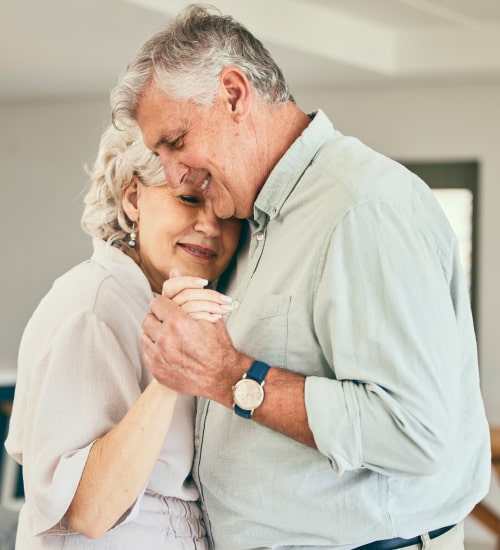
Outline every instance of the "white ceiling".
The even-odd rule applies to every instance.
[[[500,0],[212,0],[210,3],[235,16],[266,44],[284,71],[293,91],[297,90],[462,84],[493,82],[500,83]],[[0,102],[43,100],[61,100],[78,97],[107,96],[125,65],[142,42],[180,9],[191,2],[183,0],[0,0]]]

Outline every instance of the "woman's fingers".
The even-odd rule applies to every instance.
[[[214,290],[203,288],[207,284],[206,280],[194,277],[182,276],[171,273],[171,278],[164,283],[162,292],[162,296],[169,298],[187,313],[197,318],[203,318],[212,322],[214,321],[213,315],[216,320],[220,318],[225,314],[232,310],[232,299]]]
[[[172,299],[178,294],[184,290],[189,289],[203,289],[208,283],[207,279],[203,279],[196,277],[180,276],[176,276],[170,278],[164,282],[162,290],[162,295],[168,298]]]
[[[172,299],[177,305],[182,306],[189,302],[194,302],[198,301],[203,302],[211,302],[220,305],[229,305],[233,302],[230,298],[216,291],[208,289],[188,289],[182,291],[174,297]]]
[[[214,314],[203,312],[195,312],[190,314],[194,318],[198,320],[204,320],[209,322],[214,323],[221,319],[223,315],[219,314]]]
[[[216,314],[221,316],[227,313],[232,310],[231,304],[226,303],[222,303],[222,304],[217,301],[210,300],[210,299],[205,300],[201,299],[192,300],[188,300],[180,304],[179,304],[184,311],[189,314],[202,313]]]

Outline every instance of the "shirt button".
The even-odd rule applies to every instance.
[[[231,304],[232,309],[234,310],[238,308],[239,306],[239,301],[237,300],[233,300]]]
[[[200,444],[200,437],[196,437],[194,441],[194,444],[195,448],[198,448]]]
[[[204,511],[206,511],[206,507],[205,503],[202,503],[201,505],[201,509]]]
[[[258,232],[256,236],[256,238],[258,241],[262,241],[264,239],[264,235],[263,232]]]

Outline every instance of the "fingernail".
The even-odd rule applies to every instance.
[[[207,285],[208,284],[208,280],[199,278],[195,280],[195,284],[196,284],[203,287]]]
[[[206,319],[211,323],[215,323],[222,319],[222,316],[214,314],[210,314],[210,317]]]
[[[226,295],[220,294],[220,296],[221,300],[226,302],[230,304],[233,302],[233,299],[230,297]]]

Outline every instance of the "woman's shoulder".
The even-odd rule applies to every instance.
[[[47,330],[51,326],[72,319],[89,315],[94,315],[105,320],[119,318],[123,311],[133,307],[134,297],[127,293],[123,283],[115,274],[104,266],[91,259],[77,265],[56,279],[49,290],[39,303],[32,316],[30,323],[36,322],[45,324]],[[148,304],[146,299],[143,304]]]
[[[119,286],[118,281],[116,281],[111,272],[91,259],[77,265],[59,277],[53,282],[52,286],[40,303],[41,307],[52,307],[56,306],[73,311],[81,309],[91,312],[98,298],[99,293],[102,289],[111,288]]]

